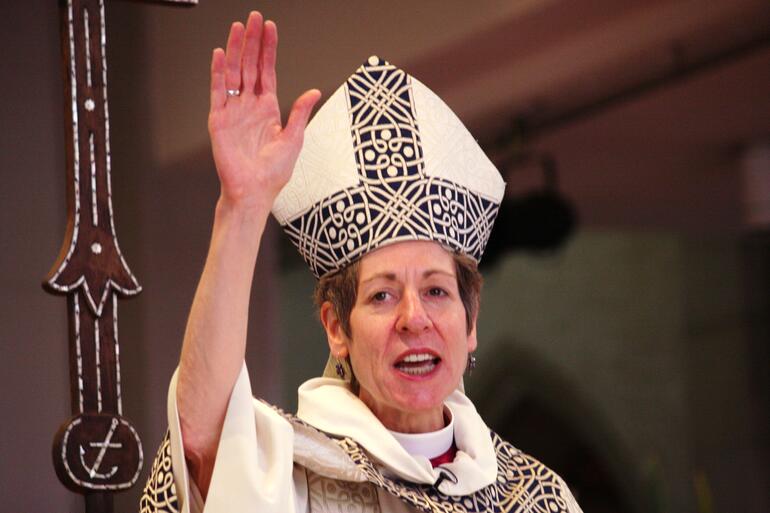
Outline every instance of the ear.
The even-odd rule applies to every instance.
[[[335,358],[342,359],[347,357],[349,353],[348,346],[348,338],[343,331],[341,323],[335,311],[331,302],[327,301],[322,304],[320,311],[320,320],[326,332],[328,345],[331,353]]]
[[[467,347],[468,353],[475,351],[477,347],[477,313],[472,320],[472,326],[470,331],[467,336]]]

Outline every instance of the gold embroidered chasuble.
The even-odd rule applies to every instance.
[[[220,513],[232,511],[326,513],[390,513],[423,512],[465,513],[485,512],[582,513],[563,480],[540,462],[516,449],[487,428],[467,398],[459,392],[452,394],[446,403],[455,419],[455,439],[459,452],[454,462],[433,468],[427,458],[409,455],[340,380],[319,377],[304,384],[299,391],[299,408],[297,416],[286,414],[252,397],[245,366],[234,388],[229,404],[208,496],[205,505],[189,477],[183,455],[175,399],[175,376],[169,390],[169,431],[159,450],[141,500],[140,513],[180,512],[191,513]]]

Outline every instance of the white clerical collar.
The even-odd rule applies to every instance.
[[[454,417],[448,407],[446,410],[450,419],[449,423],[443,428],[439,430],[425,433],[404,433],[388,430],[391,434],[410,455],[415,456],[423,456],[429,460],[442,455],[450,449],[454,440]]]
[[[428,458],[410,454],[382,424],[367,406],[351,392],[348,384],[336,378],[314,378],[302,384],[298,391],[297,417],[327,434],[350,438],[362,446],[374,460],[380,463],[391,473],[400,479],[419,484],[435,484],[441,472],[433,468]],[[454,483],[444,480],[441,486],[442,493],[455,496],[472,493],[494,482],[497,475],[496,453],[489,430],[468,398],[456,389],[443,403],[452,413],[454,439],[458,452],[453,462],[442,465],[443,469],[449,469],[459,479]]]

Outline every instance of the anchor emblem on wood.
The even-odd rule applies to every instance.
[[[118,340],[118,298],[136,295],[142,290],[120,251],[115,229],[110,178],[111,170],[107,92],[105,11],[104,0],[60,0],[62,45],[63,49],[66,108],[65,123],[67,158],[67,228],[60,253],[43,285],[50,292],[67,295],[70,351],[71,405],[74,416],[62,425],[55,437],[53,450],[54,464],[59,479],[70,489],[86,494],[86,511],[111,511],[111,497],[99,494],[127,489],[137,481],[143,462],[141,441],[135,429],[122,415],[120,356]],[[198,0],[144,0],[175,5],[194,5]]]

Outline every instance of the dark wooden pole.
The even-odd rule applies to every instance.
[[[65,92],[67,227],[60,253],[43,285],[49,292],[67,295],[70,355],[71,408],[74,416],[62,425],[54,438],[53,451],[54,468],[61,482],[70,489],[84,495],[87,513],[113,513],[112,494],[130,488],[137,480],[143,464],[143,453],[139,435],[122,413],[120,361],[118,338],[118,298],[136,295],[142,290],[120,251],[114,225],[110,178],[109,120],[106,81],[106,37],[103,0],[60,0],[62,56]],[[194,5],[198,0],[156,0],[159,4]]]
[[[85,494],[85,509],[86,513],[114,513],[112,492],[89,492]]]

